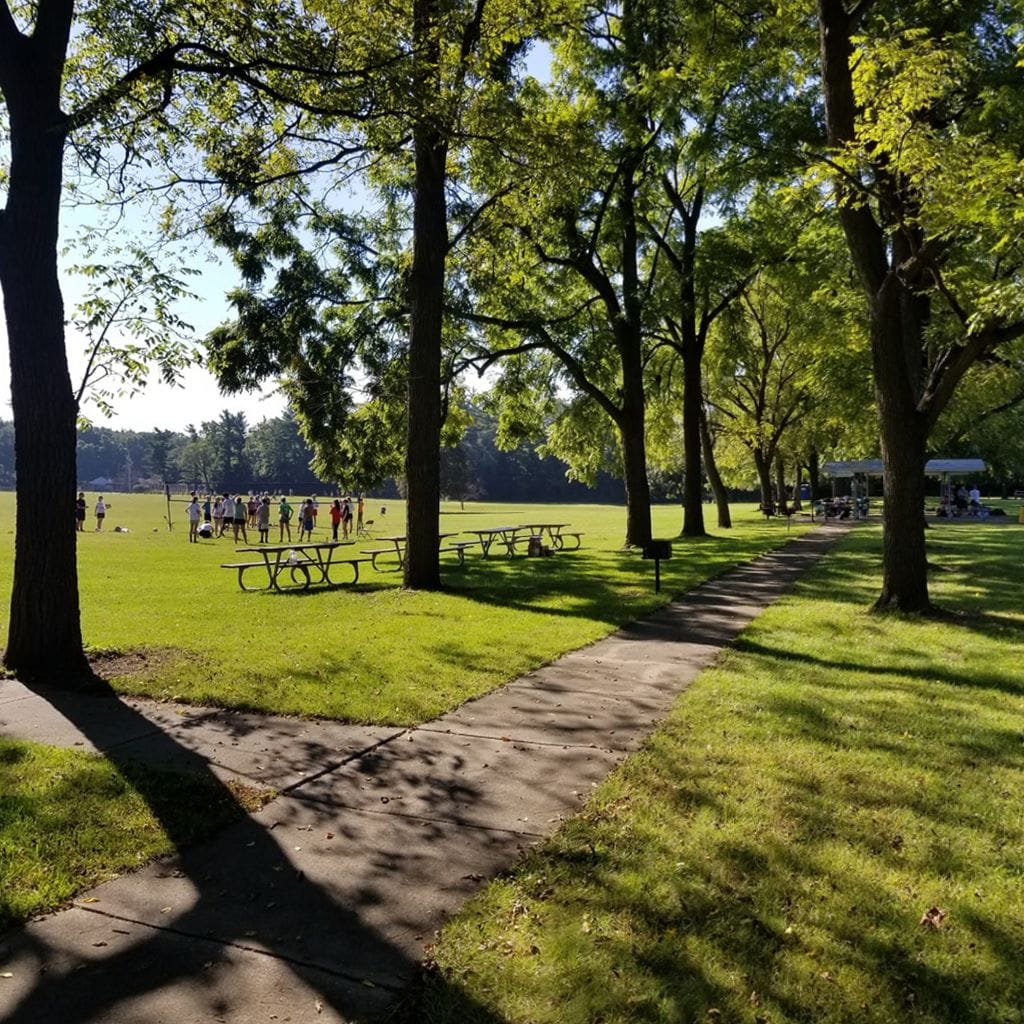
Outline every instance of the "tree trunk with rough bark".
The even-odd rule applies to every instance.
[[[752,452],[759,484],[762,506],[767,508],[774,504],[771,476],[771,463],[762,450],[755,447]]]
[[[812,503],[818,499],[821,495],[820,478],[820,458],[817,450],[812,450],[808,456],[808,474],[810,489],[810,498]]]
[[[881,222],[861,191],[852,191],[849,181],[838,184],[839,217],[868,305],[874,378],[884,465],[884,506],[883,589],[874,607],[924,613],[932,610],[928,589],[923,508],[925,484],[924,467],[928,431],[927,412],[919,408],[920,380],[924,361],[922,300],[904,279],[901,266],[907,255],[904,228],[897,221],[906,199],[883,163],[875,168],[874,189],[882,194]],[[848,11],[843,0],[818,0],[822,78],[828,141],[837,148],[855,142],[857,109],[852,78],[853,35],[860,28],[857,19],[866,6]]]
[[[732,525],[727,491],[722,481],[714,456],[714,446],[707,420],[706,412],[702,404],[700,416],[700,431],[702,452],[705,469],[716,502],[719,528],[731,529]]]
[[[924,465],[926,461],[929,428],[926,415],[917,410],[912,389],[908,387],[906,366],[892,365],[903,360],[907,318],[900,315],[900,307],[914,302],[914,297],[901,295],[902,288],[894,287],[879,297],[878,314],[872,318],[871,330],[872,348],[876,366],[875,381],[884,470],[883,485],[883,586],[874,607],[925,613],[932,610],[928,588],[924,510],[925,496]]]
[[[424,115],[414,129],[415,185],[413,220],[413,257],[409,277],[410,325],[407,435],[405,468],[407,489],[405,587],[421,589],[440,589],[439,546],[441,391],[441,359],[445,269],[448,242],[445,188],[447,145],[440,130]],[[414,35],[419,55],[418,80],[424,91],[434,77],[439,52],[434,29],[438,0],[414,0]]]
[[[82,642],[77,577],[77,539],[72,512],[76,490],[76,404],[68,370],[65,346],[63,305],[57,270],[59,221],[64,143],[64,118],[58,102],[70,14],[50,7],[32,39],[20,36],[8,22],[0,31],[0,80],[10,125],[10,167],[6,205],[0,219],[0,279],[9,341],[17,487],[15,562],[5,666],[22,677],[67,681],[90,676]]]
[[[700,426],[703,407],[703,393],[701,384],[703,345],[698,337],[686,330],[681,348],[683,367],[683,441],[684,447],[683,536],[692,537],[706,536],[703,514],[703,475]]]
[[[623,397],[621,414],[617,419],[621,441],[626,495],[627,515],[625,545],[630,546],[642,546],[651,540],[650,490],[646,462],[645,405],[639,327],[635,327],[637,336],[629,351],[635,351],[635,359],[627,358],[625,345],[620,346],[623,350]]]
[[[787,491],[785,472],[785,460],[781,455],[777,455],[775,461],[776,485],[777,505],[780,511],[785,512],[789,505]]]

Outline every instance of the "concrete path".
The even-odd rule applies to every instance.
[[[141,761],[275,786],[283,795],[207,843],[100,886],[77,899],[73,907],[0,937],[0,1021],[32,1024],[257,1024],[379,1020],[392,1011],[438,928],[484,882],[571,816],[616,763],[641,744],[690,681],[845,531],[845,524],[828,524],[691,592],[656,614],[417,729],[363,728],[162,705],[140,700],[78,697],[56,691],[39,696],[12,681],[0,683],[0,734],[98,750],[116,762]]]

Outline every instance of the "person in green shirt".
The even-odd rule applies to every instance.
[[[289,504],[286,498],[282,496],[279,507],[279,520],[280,536],[279,543],[283,543],[287,532],[287,540],[291,542],[292,538],[290,524],[294,511],[293,507]]]

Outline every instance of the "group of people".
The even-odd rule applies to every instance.
[[[937,517],[953,518],[964,516],[986,517],[987,512],[982,505],[980,491],[974,483],[969,490],[965,485],[961,484],[955,488],[944,489],[936,513]]]
[[[248,543],[248,529],[257,529],[260,544],[268,543],[274,503],[277,503],[277,522],[279,529],[279,543],[292,542],[292,522],[297,512],[286,496],[275,498],[266,493],[234,496],[228,494],[205,497],[203,501],[194,491],[187,506],[190,544],[204,538],[222,537],[230,527],[235,542]],[[349,496],[333,500],[328,509],[333,540],[338,542],[340,529],[344,541],[363,527],[364,499],[361,493],[355,501]],[[317,525],[320,503],[315,495],[301,502],[298,512],[298,541],[311,540]]]
[[[85,529],[85,523],[87,516],[87,504],[85,493],[80,491],[76,500],[75,508],[76,530],[82,533]],[[105,502],[103,495],[99,495],[94,506],[94,512],[96,523],[95,530],[101,532],[107,511],[111,506]]]

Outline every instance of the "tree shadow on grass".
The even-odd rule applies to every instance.
[[[6,934],[0,941],[5,967],[13,976],[4,988],[3,1021],[29,1024],[172,1019],[184,1022],[231,1018],[242,995],[283,1019],[372,1021],[390,1016],[401,990],[417,975],[418,946],[411,934],[420,924],[414,904],[388,930],[381,925],[381,907],[395,888],[408,883],[428,886],[437,860],[430,847],[441,837],[441,825],[383,821],[380,816],[347,814],[341,822],[298,796],[281,797],[255,816],[244,816],[209,842],[189,847],[190,835],[171,787],[152,785],[153,773],[115,745],[105,753],[144,798],[179,853],[95,891],[95,900]],[[37,691],[99,747],[117,729],[127,736],[148,732],[148,754],[204,779],[218,799],[235,799],[204,758],[179,743],[114,695],[86,697],[66,689],[38,686]],[[477,836],[475,853],[486,858],[505,837]],[[475,1007],[476,1020],[501,1024],[485,1007]],[[472,801],[474,793],[462,791],[460,801]],[[308,851],[301,858],[297,838]],[[299,1006],[289,1000],[298,991]]]

